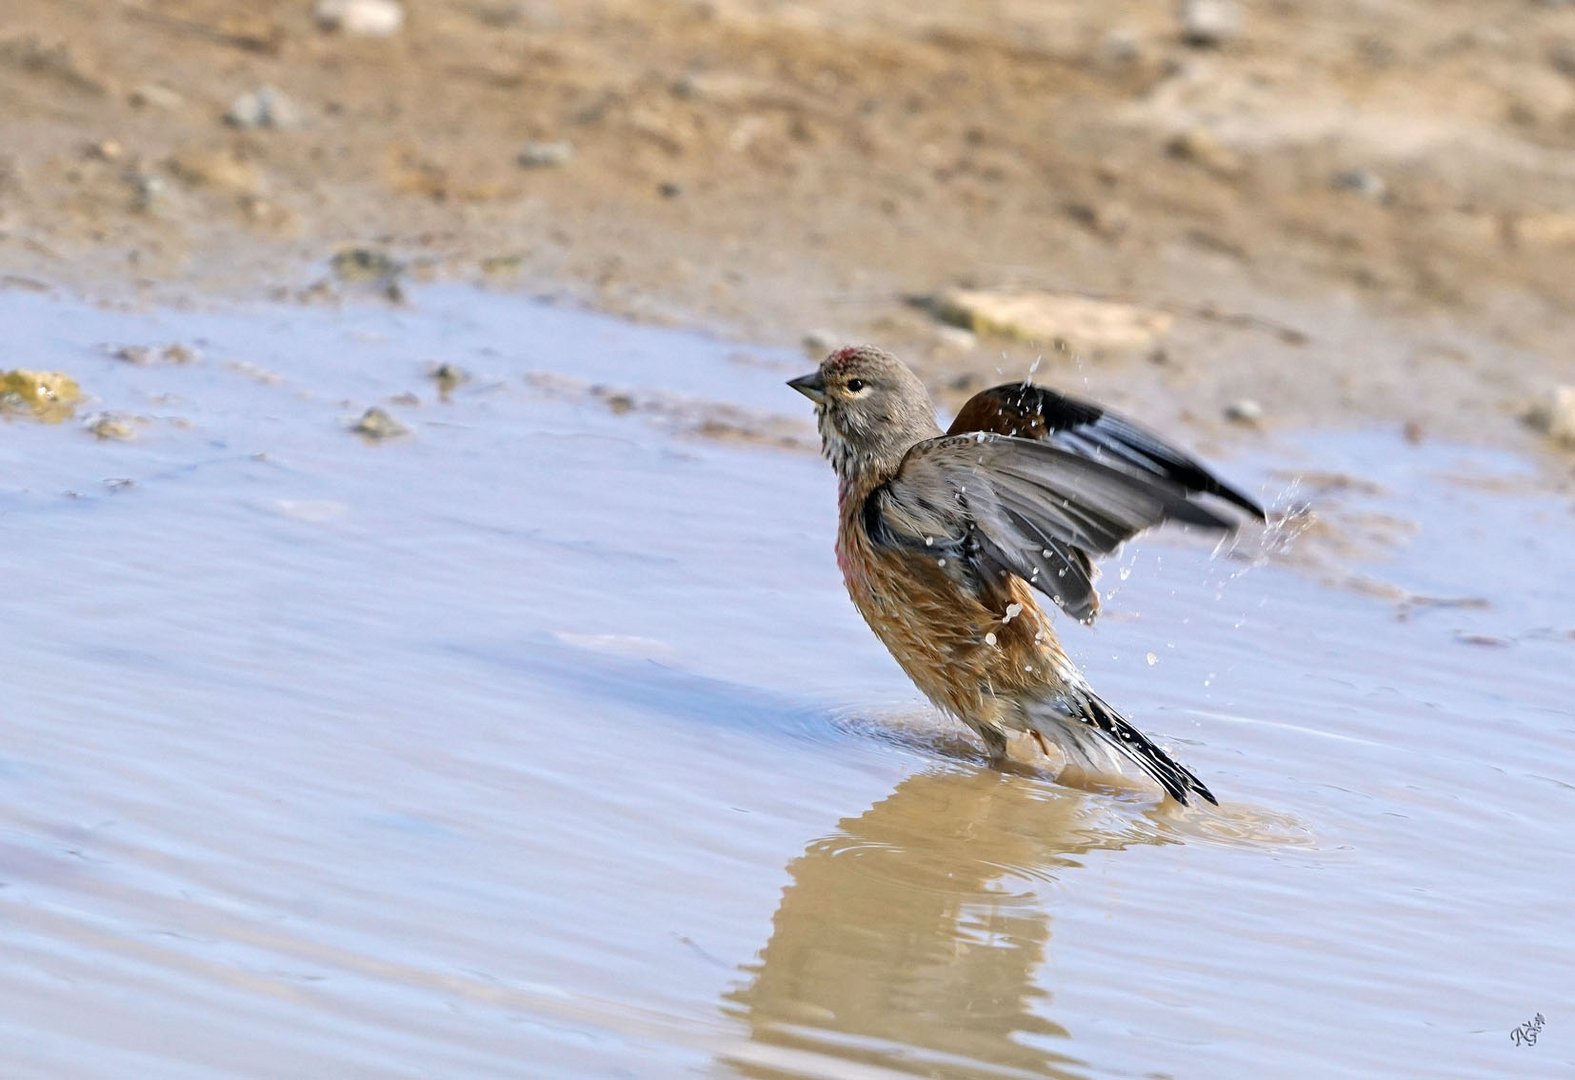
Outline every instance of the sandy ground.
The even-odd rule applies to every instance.
[[[1152,3],[969,2],[921,16],[899,2],[416,0],[400,33],[379,40],[323,31],[305,0],[10,0],[0,18],[0,270],[12,287],[44,282],[104,298],[339,294],[330,258],[352,246],[394,259],[394,277],[467,277],[764,342],[875,340],[917,361],[948,402],[1047,353],[1041,375],[1206,435],[1252,431],[1221,419],[1232,403],[1257,402],[1265,425],[1376,423],[1522,448],[1546,444],[1521,417],[1575,373],[1575,6],[1543,3],[1373,0],[1246,4],[1240,33],[1212,47],[1184,42],[1176,8]],[[1071,357],[1039,343],[950,334],[910,299],[958,285],[1041,289],[1133,301],[1175,319],[1150,345]],[[287,99],[277,126],[240,127],[224,119],[238,97],[265,86]],[[529,143],[569,144],[568,158],[529,168],[519,158]],[[1568,479],[1569,457],[1547,455],[1552,475]]]

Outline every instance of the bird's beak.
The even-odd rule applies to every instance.
[[[818,370],[809,374],[789,380],[787,385],[801,393],[808,398],[818,406],[824,405],[826,401],[825,384],[821,374]]]

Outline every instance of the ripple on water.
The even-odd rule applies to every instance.
[[[459,290],[433,289],[405,307],[123,313],[0,291],[0,318],[37,366],[68,371],[104,411],[157,416],[132,443],[102,443],[68,426],[4,425],[0,477],[9,576],[0,673],[6,736],[0,767],[0,1001],[7,1075],[384,1075],[643,1074],[1059,1076],[1505,1076],[1575,1073],[1555,1025],[1575,962],[1565,824],[1575,813],[1575,732],[1568,678],[1575,579],[1568,510],[1526,490],[1437,479],[1513,471],[1497,456],[1373,436],[1281,439],[1264,451],[1278,465],[1372,480],[1314,493],[1324,523],[1405,520],[1378,557],[1342,548],[1335,565],[1384,585],[1356,594],[1287,568],[1287,529],[1244,562],[1162,539],[1131,546],[1131,572],[1098,628],[1065,636],[1101,691],[1182,756],[1222,799],[1220,809],[1158,807],[1151,790],[1069,791],[1039,768],[988,770],[970,733],[926,709],[847,604],[829,548],[835,514],[831,477],[812,456],[694,440],[668,422],[718,399],[811,430],[782,379],[801,369],[795,355],[729,364],[732,345]],[[546,363],[584,381],[688,396],[658,417],[526,381]],[[97,344],[202,340],[192,363],[138,366],[107,359]],[[410,437],[367,447],[344,426],[374,403],[396,410]],[[431,398],[426,364],[439,357],[475,374],[444,401]],[[1513,1048],[1507,1031],[1541,1010],[1551,1023],[1539,1047]],[[1426,602],[1489,596],[1487,607]],[[1326,542],[1307,531],[1291,557]]]

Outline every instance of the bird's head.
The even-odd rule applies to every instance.
[[[844,482],[874,472],[886,475],[895,472],[907,450],[919,441],[939,435],[929,395],[916,375],[894,356],[872,346],[854,346],[833,351],[814,372],[788,381],[788,385],[814,401],[824,453]]]

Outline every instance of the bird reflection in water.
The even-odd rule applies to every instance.
[[[726,1056],[725,1066],[746,1076],[820,1075],[857,1066],[920,1075],[989,1075],[1082,1076],[1082,1064],[1053,1046],[1070,1034],[1049,1017],[1050,995],[1034,978],[1046,958],[1052,920],[1039,894],[1084,852],[1175,841],[1157,819],[1106,797],[1068,791],[1028,777],[991,771],[946,769],[912,776],[862,815],[842,820],[835,835],[816,841],[787,868],[793,881],[785,888],[768,943],[747,971],[748,981],[725,996],[724,1011],[749,1025],[749,1042]]]

